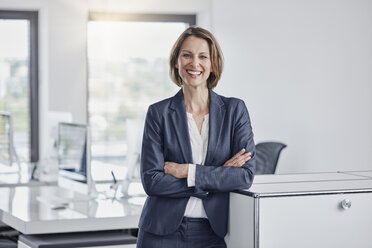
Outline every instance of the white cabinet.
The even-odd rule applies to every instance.
[[[349,177],[346,173],[344,179],[339,173],[335,173],[334,177],[330,175],[326,180],[317,180],[315,175],[313,180],[301,181],[301,175],[286,181],[271,176],[270,180],[259,179],[249,190],[230,194],[229,232],[226,238],[228,248],[308,248],[321,247],[330,248],[335,247],[339,248],[348,247],[368,248],[372,247],[372,178],[364,177]]]
[[[259,223],[259,247],[267,248],[288,247],[299,247],[303,248],[324,247],[351,247],[366,248],[372,246],[372,238],[371,234],[372,226],[372,216],[371,212],[372,200],[372,193],[361,193],[359,194],[312,195],[302,196],[264,198],[260,200]],[[341,207],[341,203],[347,200],[351,201],[351,206],[345,209]]]

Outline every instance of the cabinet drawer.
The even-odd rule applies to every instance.
[[[349,247],[368,248],[372,247],[372,237],[371,233],[372,225],[372,193],[357,193],[355,194],[308,195],[298,196],[276,197],[261,198],[259,201],[258,238],[259,248],[273,248],[284,247],[289,248],[339,247]],[[347,200],[352,204],[348,207]],[[344,200],[344,209],[341,205]]]

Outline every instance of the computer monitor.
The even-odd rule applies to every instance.
[[[20,163],[14,146],[13,133],[13,121],[12,116],[9,112],[0,111],[0,164],[10,166],[12,166],[14,161],[15,162],[17,163],[19,168],[18,168],[20,171]]]
[[[95,190],[94,183],[91,176],[90,149],[90,137],[89,126],[82,124],[60,122],[58,126],[57,154],[58,168],[59,173],[58,180],[58,185],[65,188],[87,195],[91,195],[95,194]]]
[[[56,160],[55,154],[53,154],[56,146],[56,144],[58,141],[58,129],[59,123],[63,122],[66,123],[72,123],[73,121],[72,115],[70,112],[52,111],[48,111],[47,116],[47,129],[45,129],[46,133],[45,138],[45,142],[47,150],[47,159]]]

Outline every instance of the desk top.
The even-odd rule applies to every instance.
[[[328,181],[352,180],[357,179],[364,179],[360,174],[363,172],[359,172],[354,174],[350,174],[343,172],[324,172],[322,173],[315,173],[293,174],[274,174],[260,175],[256,175],[253,182],[255,184],[280,183],[293,182],[307,182]]]
[[[281,175],[259,175],[255,176],[254,182],[249,190],[240,190],[239,193],[255,197],[273,197],[282,196],[305,195],[323,194],[344,193],[351,193],[372,192],[372,177],[369,177],[372,173],[364,171],[362,172],[346,172],[324,173],[293,174]]]
[[[57,233],[70,232],[109,230],[132,228],[137,228],[140,215],[145,198],[143,197],[135,197],[121,200],[103,199],[98,198],[97,200],[74,202],[70,203],[66,208],[57,210],[53,209],[50,204],[37,200],[38,197],[59,196],[65,198],[70,198],[82,196],[77,193],[57,186],[46,186],[28,187],[23,186],[19,187],[0,188],[0,215],[1,221],[25,234]]]

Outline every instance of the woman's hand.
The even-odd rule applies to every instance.
[[[177,178],[187,178],[188,176],[188,169],[189,165],[187,164],[180,164],[172,162],[167,161],[164,165],[164,172]],[[249,160],[251,159],[251,152],[245,153],[245,149],[244,148],[236,154],[231,158],[225,162],[226,163],[222,166],[231,166],[240,167],[244,164]]]
[[[164,167],[164,172],[167,174],[169,174],[177,178],[187,178],[188,176],[188,169],[189,165],[187,164],[180,164],[172,162],[170,162],[166,161]]]
[[[247,161],[251,159],[251,152],[245,153],[245,149],[244,148],[241,150],[231,158],[225,162],[223,166],[231,166],[240,167],[246,163]]]

